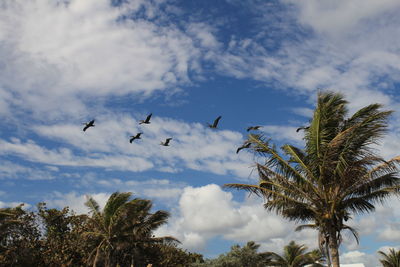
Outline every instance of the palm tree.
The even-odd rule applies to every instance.
[[[379,254],[383,257],[380,261],[383,267],[400,267],[400,250],[397,251],[393,248],[392,247],[389,251],[389,253],[387,254],[381,251],[378,251]]]
[[[299,245],[292,241],[284,247],[284,251],[282,256],[273,252],[269,252],[265,253],[271,260],[268,266],[289,267],[301,267],[309,265],[313,267],[323,267],[324,258],[319,250],[314,250],[310,252],[305,252],[307,251],[307,247],[303,245]]]
[[[102,257],[106,266],[114,266],[120,262],[120,259],[125,259],[130,256],[132,265],[134,260],[135,251],[129,251],[147,244],[167,242],[177,240],[172,237],[153,237],[152,232],[167,221],[170,213],[163,211],[157,211],[153,214],[149,212],[152,206],[151,200],[137,199],[130,200],[131,192],[122,193],[116,192],[111,195],[102,211],[100,211],[99,205],[93,198],[89,198],[85,205],[90,209],[91,215],[91,231],[85,232],[85,235],[94,239],[96,245],[90,257],[93,262],[93,266],[95,267]]]
[[[320,237],[320,245],[328,248],[327,261],[332,263],[334,267],[339,267],[339,248],[341,241],[341,231],[350,230],[357,238],[357,232],[344,223],[354,214],[372,212],[375,208],[374,203],[380,202],[392,195],[400,193],[400,182],[397,165],[400,161],[400,156],[386,161],[376,153],[372,146],[377,144],[387,130],[388,125],[387,120],[392,111],[381,111],[381,104],[371,104],[359,110],[348,118],[347,102],[340,94],[328,92],[318,94],[317,106],[315,110],[309,126],[304,128],[305,136],[305,148],[301,149],[287,144],[282,147],[282,153],[272,144],[270,140],[259,134],[250,134],[247,141],[251,143],[250,149],[265,158],[265,163],[256,163],[260,178],[259,185],[237,184],[228,184],[227,187],[247,190],[264,198],[265,202],[264,207],[270,211],[274,210],[285,218],[299,222],[309,223],[298,228],[300,230],[307,227],[317,229]]]

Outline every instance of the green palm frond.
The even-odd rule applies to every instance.
[[[118,192],[114,192],[109,198],[103,210],[103,212],[104,224],[109,227],[112,225],[111,221],[114,220],[118,220],[118,216],[117,213],[121,211],[124,207],[124,206],[128,201],[131,196],[131,193],[129,192],[122,193]]]
[[[351,227],[347,225],[344,225],[341,227],[345,230],[351,231],[350,232],[353,236],[355,239],[358,245],[359,243],[359,234],[356,229]]]
[[[253,134],[250,134],[248,141],[254,144],[255,150],[260,153],[263,153],[268,159],[267,166],[275,167],[275,172],[286,177],[291,177],[294,179],[303,179],[303,176],[287,161],[282,157],[279,154],[274,147],[270,147],[267,141],[263,140],[262,136]]]
[[[85,203],[85,207],[86,206],[89,208],[90,212],[94,214],[98,214],[100,212],[100,208],[97,202],[91,197],[89,197]]]
[[[385,267],[400,267],[400,250],[397,250],[397,252],[394,248],[390,248],[389,251],[389,253],[386,253],[382,251],[378,251],[378,255],[379,253],[382,258],[380,260],[381,264]]]
[[[161,237],[154,237],[152,232],[162,225],[166,223],[170,213],[163,211],[157,211],[154,213],[150,213],[152,206],[152,201],[138,198],[130,200],[132,194],[128,192],[125,193],[115,192],[109,198],[103,210],[101,212],[98,203],[91,198],[87,201],[87,205],[91,211],[92,215],[90,219],[89,229],[82,235],[90,238],[96,246],[89,258],[89,263],[97,260],[98,256],[105,257],[109,260],[121,253],[151,244],[164,243],[176,243],[179,241],[171,236]]]

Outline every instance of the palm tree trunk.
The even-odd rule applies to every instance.
[[[329,239],[325,241],[324,250],[325,250],[324,252],[326,253],[324,253],[326,257],[327,266],[330,267],[332,267],[331,261],[331,257],[329,249],[328,241]]]
[[[330,254],[332,262],[333,267],[340,267],[339,254],[339,248],[337,235],[335,231],[331,231],[330,235],[329,236],[329,246]]]

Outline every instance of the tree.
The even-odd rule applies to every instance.
[[[260,245],[255,243],[254,241],[249,241],[246,245],[242,247],[238,245],[231,246],[231,251],[225,254],[220,255],[217,259],[208,260],[203,263],[197,263],[189,266],[194,266],[198,267],[202,266],[215,267],[262,267],[266,266],[269,262],[269,257],[264,253],[259,253],[257,252]]]
[[[180,248],[175,244],[156,244],[151,246],[146,249],[145,254],[151,259],[151,263],[155,266],[170,267],[183,267],[192,266],[191,263],[199,263],[204,262],[203,255],[196,253],[192,253],[187,251]]]
[[[156,237],[152,235],[153,231],[166,222],[170,213],[163,211],[158,211],[151,213],[152,204],[150,200],[136,199],[130,200],[131,193],[122,193],[116,192],[111,195],[102,212],[97,202],[93,199],[89,198],[85,205],[89,207],[91,214],[89,226],[90,230],[84,234],[92,239],[96,245],[92,252],[91,259],[95,267],[99,261],[103,261],[105,266],[115,266],[118,264],[123,265],[123,263],[138,264],[146,260],[146,253],[140,253],[153,244],[177,241],[172,237]]]
[[[392,247],[389,251],[389,253],[385,253],[381,251],[378,251],[378,252],[382,257],[380,260],[381,263],[383,267],[400,267],[400,250],[397,250],[397,251],[393,248]]]
[[[83,233],[87,231],[88,215],[76,215],[67,207],[65,207],[61,210],[47,208],[45,203],[38,203],[38,216],[41,221],[44,233],[41,241],[42,245],[42,249],[41,253],[46,266],[60,266],[64,267],[69,266],[84,266],[87,256],[91,250],[92,242],[83,239]]]
[[[323,267],[324,258],[319,250],[314,250],[310,252],[305,252],[307,251],[307,247],[303,245],[299,245],[292,241],[284,247],[284,251],[282,256],[273,252],[265,253],[272,259],[268,266],[287,267],[301,267],[306,266],[319,267]]]
[[[357,237],[357,232],[345,223],[353,214],[371,212],[375,209],[374,203],[380,202],[392,195],[400,193],[400,183],[397,166],[400,161],[400,156],[386,161],[376,153],[372,145],[376,145],[388,129],[388,118],[393,111],[382,111],[381,104],[371,104],[359,110],[351,116],[347,117],[348,112],[347,108],[348,102],[339,93],[323,92],[318,94],[317,106],[308,127],[303,127],[305,145],[304,150],[288,144],[282,147],[280,152],[270,140],[259,134],[250,134],[247,141],[254,152],[265,158],[265,163],[256,163],[260,179],[259,185],[237,184],[227,184],[228,187],[246,190],[265,198],[265,208],[269,211],[274,211],[292,221],[309,223],[298,228],[300,230],[307,227],[317,229],[319,233],[321,246],[326,246],[328,264],[332,263],[334,267],[339,267],[339,248],[341,241],[341,231],[348,229]]]
[[[36,221],[36,215],[32,212],[28,212],[22,209],[22,205],[14,208],[8,208],[0,209],[0,266],[12,266],[16,267],[31,266],[43,266],[41,251],[40,234]]]

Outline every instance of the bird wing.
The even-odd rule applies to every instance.
[[[221,119],[222,116],[220,116],[216,118],[213,124],[213,127],[216,128],[218,124],[220,119]]]
[[[239,147],[236,151],[236,153],[237,155],[242,148],[243,150],[243,146]]]
[[[145,122],[149,122],[151,118],[152,114],[153,113],[149,114],[146,118]]]

